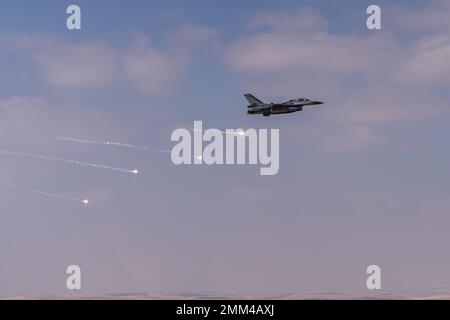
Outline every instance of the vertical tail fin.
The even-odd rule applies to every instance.
[[[251,94],[246,94],[244,95],[247,100],[248,101],[250,105],[255,106],[261,105],[264,103],[258,99]]]

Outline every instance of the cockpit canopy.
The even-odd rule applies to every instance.
[[[298,102],[307,102],[311,100],[304,98],[298,98],[296,99],[291,100],[288,102],[295,102],[293,103]]]

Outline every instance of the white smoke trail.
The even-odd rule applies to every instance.
[[[0,182],[0,186],[3,186],[12,188],[39,195],[47,197],[59,199],[81,203],[85,205],[89,205],[89,200],[85,199],[80,199],[73,197],[57,194],[50,193],[32,189],[27,187],[15,184]]]
[[[124,148],[131,148],[143,150],[148,150],[148,148],[147,147],[124,143],[109,141],[101,141],[85,140],[76,138],[64,137],[58,137],[59,140],[66,141],[74,142],[84,144],[105,145],[116,146]]]
[[[37,154],[19,152],[8,150],[4,150],[0,149],[0,154],[10,155],[13,156],[33,158],[46,160],[65,163],[70,164],[90,167],[97,168],[114,171],[118,172],[134,174],[136,175],[140,172],[134,168],[134,170],[115,167],[98,164],[87,162],[69,159],[52,156]]]
[[[172,151],[155,148],[151,148],[143,146],[126,143],[117,142],[111,141],[105,141],[85,140],[76,138],[66,137],[58,137],[59,140],[72,142],[84,144],[100,145],[113,146],[124,148],[139,149],[137,150],[151,151],[163,153],[169,153]]]

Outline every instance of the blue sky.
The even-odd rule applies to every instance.
[[[65,30],[65,8],[71,1],[4,1],[0,15],[0,147],[5,149],[46,154],[128,168],[141,168],[140,177],[31,159],[0,156],[0,182],[12,183],[48,192],[91,198],[92,205],[85,207],[0,186],[0,295],[65,293],[65,266],[79,263],[84,273],[84,293],[189,291],[239,293],[302,292],[334,289],[353,292],[365,292],[365,268],[372,263],[382,266],[385,291],[417,291],[449,286],[449,259],[443,255],[450,240],[447,230],[449,225],[449,117],[447,84],[450,79],[450,25],[445,17],[450,13],[450,1],[381,1],[383,30],[370,32],[365,26],[367,1],[77,1],[82,10],[82,31]],[[58,141],[60,135],[96,140],[110,139],[158,148],[171,148],[170,135],[174,128],[193,126],[193,120],[202,120],[207,128],[280,128],[280,173],[274,177],[260,177],[257,167],[175,167],[168,155],[99,146],[87,146]],[[266,102],[302,97],[326,101],[324,106],[292,115],[266,118],[245,116],[245,92],[251,92]]]

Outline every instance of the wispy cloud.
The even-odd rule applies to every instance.
[[[423,85],[444,85],[450,81],[450,36],[447,34],[439,34],[428,36],[414,44],[413,49],[412,47],[413,53],[402,65],[401,63],[395,79],[403,83],[407,83]]]
[[[322,16],[318,10],[307,7],[291,11],[289,10],[270,11],[270,10],[257,13],[250,21],[250,27],[255,29],[258,28],[268,27],[274,30],[279,30],[303,32],[312,32],[316,33],[319,31],[326,31],[328,28],[328,21]]]
[[[390,68],[395,62],[391,60],[400,56],[399,48],[401,49],[389,33],[374,33],[370,35],[359,36],[351,35],[334,35],[327,30],[328,22],[319,13],[308,8],[302,8],[293,12],[283,11],[257,13],[249,25],[253,28],[257,26],[265,26],[269,29],[260,29],[255,33],[243,36],[225,48],[224,59],[226,63],[239,72],[283,73],[310,72],[335,73],[344,74],[359,72],[365,73],[369,70],[373,72],[383,72]],[[307,17],[302,21],[302,15]]]
[[[69,88],[86,88],[93,89],[104,86],[112,82],[116,77],[116,68],[117,58],[114,49],[106,45],[95,43],[84,43],[76,44],[58,43],[51,47],[38,48],[37,51],[32,53],[32,59],[41,67],[43,78],[46,83],[54,87]]]
[[[439,32],[448,32],[450,29],[450,20],[448,19],[450,12],[450,0],[432,0],[434,1],[424,2],[421,7],[412,7],[401,5],[390,5],[388,10],[386,10],[386,16],[389,20],[389,25],[394,28],[401,31],[416,34],[427,34]]]
[[[159,95],[167,92],[179,80],[183,73],[186,62],[185,57],[175,52],[164,52],[152,45],[146,37],[142,35],[138,35],[132,48],[125,55],[123,62],[124,73],[130,84],[142,93],[146,95]]]
[[[136,34],[129,39],[130,44],[127,48],[118,47],[104,41],[88,42],[89,41],[73,42],[50,36],[39,34],[17,35],[12,34],[0,36],[0,50],[22,51],[38,68],[43,81],[50,87],[66,89],[96,89],[109,86],[114,84],[128,86],[147,96],[164,95],[174,88],[185,72],[186,67],[192,60],[192,50],[207,43],[211,43],[216,35],[215,29],[191,24],[179,26],[168,32],[165,42],[167,47],[156,46],[150,39],[143,34]]]
[[[315,142],[319,141],[325,148],[341,151],[376,145],[384,140],[378,127],[382,125],[409,125],[431,121],[450,114],[446,102],[431,93],[433,86],[448,82],[450,73],[450,46],[449,37],[436,30],[430,34],[423,34],[409,41],[399,38],[395,32],[385,30],[361,34],[336,34],[329,30],[330,23],[316,11],[309,7],[290,11],[265,11],[255,14],[249,25],[249,30],[236,40],[224,46],[222,58],[231,69],[247,79],[246,86],[257,89],[256,95],[262,92],[276,98],[288,95],[303,95],[325,100],[327,104],[316,111],[315,124],[323,128],[321,134],[307,134]],[[427,10],[431,16],[439,14],[440,9],[450,8],[449,1],[434,2]],[[398,20],[413,15],[412,8],[403,12],[397,10]],[[326,95],[319,98],[318,94]]]

